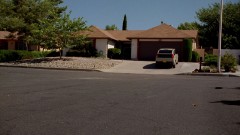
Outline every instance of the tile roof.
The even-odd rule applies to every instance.
[[[7,31],[0,31],[0,39],[4,40],[3,39],[5,40],[10,38],[7,37],[11,34],[11,33]],[[14,35],[15,36],[17,37],[17,34],[15,32]],[[15,39],[17,38],[12,38]]]
[[[137,38],[137,39],[144,38],[148,39],[161,38],[165,38],[169,39],[174,38],[197,38],[198,31],[196,30],[179,30],[169,25],[165,24],[161,24],[161,25],[155,27],[148,30],[128,30],[124,31],[118,30],[103,30],[95,26],[91,26],[88,31],[82,31],[78,33],[88,36],[90,38],[103,38],[112,39],[118,41],[130,41],[130,39]]]
[[[99,28],[95,26],[91,26],[88,31],[84,31],[79,33],[80,34],[85,35],[91,38],[107,38],[115,40],[118,40],[116,38],[111,35],[111,34],[106,31]]]
[[[107,32],[114,36],[117,40],[122,41],[131,41],[127,38],[129,37],[137,34],[141,32],[143,32],[143,30],[128,30],[124,31],[118,30],[107,30]]]
[[[186,34],[187,34],[193,38],[197,38],[198,34],[198,30],[179,30],[185,33]]]
[[[0,31],[0,39],[6,39],[6,36],[8,36],[10,32],[4,31]]]
[[[174,38],[193,38],[190,34],[186,34],[186,32],[182,32],[182,31],[175,28],[169,25],[165,24],[161,24],[161,25],[154,27],[150,29],[137,34],[132,36],[128,37],[129,39],[138,38],[154,39],[155,38],[169,38],[167,39]]]

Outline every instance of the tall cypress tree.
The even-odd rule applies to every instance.
[[[123,21],[122,30],[127,30],[127,17],[125,13]]]

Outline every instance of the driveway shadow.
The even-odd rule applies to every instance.
[[[166,64],[162,64],[157,66],[156,63],[152,63],[147,65],[146,65],[142,68],[145,69],[171,69],[172,68],[171,65]]]
[[[233,89],[240,90],[240,87],[228,88],[230,87],[215,87],[215,89]]]
[[[209,102],[212,103],[221,103],[227,105],[231,105],[240,106],[240,100],[220,100],[222,101]]]

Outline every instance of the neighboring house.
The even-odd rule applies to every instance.
[[[179,56],[180,62],[183,58],[183,50],[184,44],[183,40],[187,38],[188,39],[192,39],[193,42],[192,47],[194,51],[198,46],[198,30],[179,30],[169,25],[165,24],[160,25],[155,27],[147,30],[129,30],[125,31],[113,30],[103,30],[95,26],[91,26],[89,31],[81,32],[80,34],[88,35],[86,36],[93,41],[93,44],[99,53],[107,57],[107,49],[116,47],[121,49],[123,54],[124,59],[147,60],[154,60],[156,53],[159,48],[175,48]]]
[[[17,39],[16,36],[15,38],[16,34],[11,36],[11,33],[7,31],[0,31],[0,49],[5,50],[15,50],[16,46]]]
[[[26,49],[31,50],[37,50],[35,51],[39,50],[39,46],[32,45],[27,47],[22,41],[18,39],[18,37],[17,33],[11,33],[7,31],[0,31],[0,50],[28,50]]]

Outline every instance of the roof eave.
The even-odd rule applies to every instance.
[[[187,39],[185,38],[197,39],[194,37],[129,37],[127,38],[131,40],[132,39]]]
[[[117,41],[119,40],[111,38],[105,37],[88,37],[86,38],[95,39],[108,39]]]

